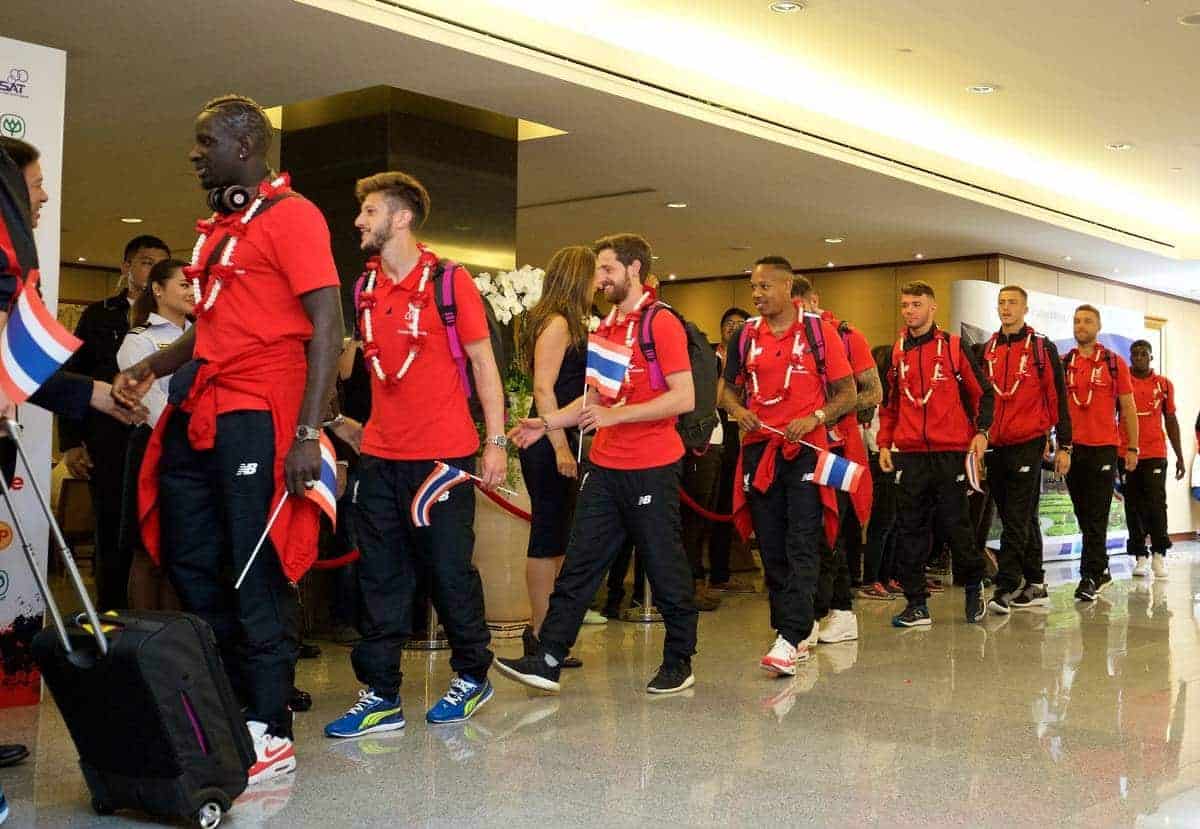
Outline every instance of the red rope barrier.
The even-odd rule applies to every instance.
[[[525,521],[530,522],[532,517],[530,513],[509,502],[494,492],[485,490],[476,482],[477,488],[487,497],[493,502],[512,515]]]
[[[317,570],[328,570],[337,569],[346,566],[359,560],[360,556],[360,552],[356,549],[339,557],[328,559],[319,559],[313,563],[312,569]]]
[[[690,509],[702,517],[708,520],[725,523],[731,523],[733,519],[732,514],[726,515],[718,514],[705,509],[692,499],[685,490],[681,487],[679,491],[680,501]]]

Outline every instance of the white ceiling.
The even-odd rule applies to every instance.
[[[557,247],[617,230],[640,230],[656,245],[660,269],[683,277],[738,272],[756,255],[783,252],[801,267],[1003,252],[1184,295],[1200,295],[1197,263],[1145,250],[1145,244],[847,150],[837,151],[782,127],[699,105],[695,101],[464,31],[354,0],[319,0],[370,20],[361,21],[289,0],[206,0],[204,4],[135,1],[79,4],[70,0],[6,0],[0,19],[7,36],[64,48],[69,54],[64,168],[63,258],[114,264],[130,228],[117,219],[133,214],[147,219],[139,228],[189,249],[193,219],[203,209],[186,158],[192,116],[205,99],[233,89],[273,106],[383,83],[567,129],[568,135],[521,144],[519,204],[533,204],[648,188],[651,193],[518,211],[518,261],[539,264]],[[850,76],[892,81],[896,97],[929,97],[929,80],[941,72],[947,79],[941,101],[981,131],[1015,120],[1006,138],[1045,148],[1047,155],[1087,146],[1085,122],[1104,140],[1128,140],[1138,145],[1130,154],[1102,150],[1085,163],[1148,201],[1194,207],[1200,150],[1189,145],[1197,119],[1181,89],[1198,50],[1171,50],[1126,23],[1126,32],[1105,30],[1113,43],[1095,44],[1098,23],[1089,19],[1059,45],[1072,59],[1030,58],[1047,30],[1070,29],[1062,14],[1024,3],[824,1],[786,19],[770,13],[750,26],[760,1],[638,4],[639,14],[680,12],[679,22],[721,21],[730,32],[778,34],[779,20],[875,38],[843,52]],[[648,78],[662,68],[568,29],[527,23],[520,40],[536,47],[538,38],[557,34],[553,50]],[[1032,13],[1017,35],[989,35],[997,23],[993,6]],[[1039,203],[1066,210],[1069,199],[1040,184],[1021,184]],[[962,81],[989,80],[1006,88],[985,100],[961,92]],[[1112,83],[1125,63],[1131,83],[1084,100],[1079,89]],[[897,7],[909,13],[907,26],[870,25],[887,5],[887,21]],[[490,5],[466,0],[436,7],[466,16]],[[805,52],[833,60],[840,53],[828,37]],[[985,46],[1012,56],[1003,64],[980,63]],[[1186,173],[1162,176],[1152,168],[1177,158]],[[905,144],[893,138],[885,155],[910,162]],[[861,126],[845,127],[862,139],[856,146],[880,153]],[[1086,55],[1107,51],[1106,69],[1086,68]],[[930,170],[953,170],[943,156],[920,158]],[[491,31],[505,30],[518,15],[491,16]],[[1157,83],[1140,90],[1150,63],[1164,73]],[[1155,235],[1161,228],[1151,221],[1119,224]],[[696,79],[677,68],[675,89],[696,94],[683,82]],[[1167,105],[1165,89],[1179,86],[1182,104]],[[1071,212],[1090,218],[1108,215],[1106,206]],[[1084,9],[1078,0],[1055,0],[1054,8]],[[1059,109],[1044,107],[1059,83]],[[521,4],[527,11],[555,6],[534,0]],[[687,210],[667,210],[664,202],[685,200]],[[1200,33],[1170,25],[1200,44]],[[845,237],[843,245],[825,245],[825,236]],[[619,4],[578,0],[593,9]]]

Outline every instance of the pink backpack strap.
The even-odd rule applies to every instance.
[[[651,327],[653,318],[663,304],[659,302],[654,302],[643,312],[640,327],[639,346],[647,363],[651,389],[657,391],[665,390],[667,386],[657,355]]]
[[[457,328],[457,310],[454,291],[454,280],[458,265],[450,260],[441,260],[438,264],[438,273],[435,280],[436,301],[439,313],[446,331],[450,353],[457,367],[465,390],[470,390],[467,360]]]

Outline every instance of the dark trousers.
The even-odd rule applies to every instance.
[[[1124,473],[1124,505],[1129,538],[1127,544],[1128,554],[1136,556],[1147,556],[1146,538],[1148,534],[1151,543],[1150,550],[1163,555],[1172,545],[1167,529],[1166,484],[1168,461],[1164,458],[1146,458],[1140,460],[1134,471]]]
[[[682,486],[691,498],[702,507],[711,511],[715,501],[722,462],[720,446],[712,446],[701,456],[687,450],[682,460]],[[700,515],[686,505],[681,505],[681,527],[682,541],[695,581],[703,581],[706,575],[704,564],[705,547],[714,523],[707,518]]]
[[[1082,533],[1081,577],[1096,577],[1108,570],[1107,533],[1117,462],[1116,446],[1091,446],[1075,444],[1072,455],[1071,466],[1067,476],[1067,484],[1077,522]]]
[[[778,456],[774,481],[764,494],[750,487],[748,495],[753,523],[760,550],[769,597],[771,627],[795,646],[810,635],[814,620],[814,597],[817,588],[820,548],[824,542],[823,511],[819,491],[810,478],[815,468],[816,454],[805,448],[791,461]],[[744,469],[752,478],[766,446],[760,443],[749,446],[744,450]]]
[[[820,554],[817,590],[815,598],[815,618],[822,619],[832,610],[851,610],[853,606],[845,536],[849,534],[861,536],[861,529],[848,492],[837,491],[839,514],[839,535],[836,543],[832,546],[827,543],[823,534],[820,535]]]
[[[1002,523],[1001,544],[995,583],[998,590],[1009,593],[1019,588],[1022,577],[1028,584],[1040,584],[1044,582],[1042,540],[1038,513],[1041,485],[1041,464],[1045,441],[1044,437],[1039,436],[1033,440],[1018,444],[994,447],[986,456],[988,484]]]
[[[740,486],[741,482],[735,480],[736,468],[740,450],[738,427],[737,422],[726,422],[724,427],[726,439],[721,456],[721,466],[719,471],[714,511],[723,515],[731,514],[734,486]],[[717,522],[712,525],[709,541],[709,583],[714,584],[724,584],[730,580],[730,561],[734,527],[731,522]]]
[[[884,473],[879,466],[877,453],[870,456],[870,465],[873,482],[873,494],[872,511],[868,522],[862,579],[865,584],[885,583],[893,577],[894,532],[896,511],[896,491],[894,474]]]
[[[358,573],[361,595],[361,639],[352,651],[352,663],[358,680],[382,696],[395,697],[401,684],[401,648],[412,632],[414,600],[421,572],[428,572],[432,602],[451,646],[451,666],[458,674],[483,682],[491,663],[490,634],[485,621],[482,582],[473,562],[475,498],[474,487],[468,483],[450,489],[446,500],[433,504],[429,528],[414,528],[409,514],[413,496],[432,470],[434,461],[398,461],[363,455],[360,465],[356,501],[356,530],[360,554]],[[474,458],[445,459],[447,463],[469,472],[474,471]]]
[[[924,604],[928,599],[925,571],[931,537],[941,537],[949,543],[953,559],[961,564],[961,581],[970,589],[978,589],[983,575],[982,555],[975,546],[972,532],[966,519],[968,511],[963,452],[896,452],[892,455],[896,468],[897,519],[896,524],[896,567],[909,604]]]
[[[105,415],[96,414],[88,419],[86,445],[93,464],[89,485],[95,517],[95,573],[98,605],[102,610],[128,608],[127,588],[133,553],[132,548],[121,543],[121,528],[124,503],[126,461],[131,429]]]
[[[664,664],[690,659],[696,648],[697,611],[694,606],[691,571],[682,548],[679,505],[680,464],[636,470],[615,470],[588,463],[584,468],[576,504],[575,523],[562,570],[556,580],[540,639],[547,652],[561,661],[574,644],[585,613],[602,580],[628,539],[632,542],[645,568],[655,605],[661,613],[665,627]]]
[[[287,704],[292,691],[299,640],[299,613],[297,592],[284,575],[273,545],[268,538],[238,591],[232,588],[262,533],[274,504],[274,438],[271,414],[265,411],[237,411],[218,416],[214,448],[197,452],[187,438],[188,414],[176,411],[166,427],[159,471],[162,550],[165,570],[185,610],[197,614],[212,626],[233,686],[246,706],[245,718],[267,723],[270,734],[291,737],[291,716]]]

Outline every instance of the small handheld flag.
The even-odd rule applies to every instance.
[[[618,397],[632,356],[632,349],[594,334],[589,337],[587,354],[586,383],[596,389],[603,396],[611,399]]]
[[[979,465],[975,453],[969,451],[966,455],[965,466],[965,470],[966,480],[971,489],[975,492],[980,493],[984,491],[981,484]]]
[[[438,461],[431,472],[419,488],[412,499],[410,511],[412,523],[416,527],[428,527],[431,523],[431,508],[444,494],[457,485],[472,480],[472,476],[462,470]]]
[[[862,465],[829,451],[821,450],[818,454],[816,465],[813,475],[813,482],[819,485],[828,486],[848,492],[856,491],[865,473],[865,469]]]
[[[38,273],[33,270],[18,293],[7,322],[0,336],[0,406],[22,403],[40,388],[82,344],[50,314],[37,291]]]
[[[311,487],[305,492],[305,497],[314,502],[329,518],[332,524],[336,527],[337,506],[336,502],[337,478],[336,455],[330,440],[323,431],[319,437],[321,461],[319,478],[311,483]]]

